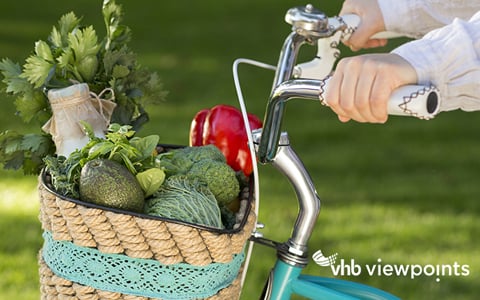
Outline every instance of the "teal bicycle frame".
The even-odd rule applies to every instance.
[[[300,274],[309,261],[307,245],[320,211],[320,200],[310,176],[301,160],[291,147],[287,133],[280,130],[286,102],[294,98],[319,100],[319,93],[323,86],[322,80],[304,79],[292,79],[297,56],[300,46],[306,43],[312,44],[319,39],[328,38],[340,31],[345,30],[344,27],[334,28],[328,25],[328,18],[310,5],[305,8],[290,9],[285,19],[293,25],[292,33],[286,39],[282,49],[276,71],[273,87],[265,115],[263,129],[252,131],[253,142],[260,162],[266,164],[271,164],[289,179],[294,189],[299,203],[299,213],[291,237],[285,243],[277,243],[263,238],[262,233],[255,232],[251,238],[255,242],[270,246],[277,250],[277,261],[269,276],[261,299],[282,300],[290,299],[291,295],[296,294],[312,299],[326,299],[330,300],[341,299],[378,299],[393,300],[399,298],[378,289],[361,284],[338,279],[304,275]]]
[[[329,278],[300,274],[303,268],[290,265],[280,260],[278,260],[271,274],[271,291],[264,291],[263,299],[289,300],[293,293],[310,299],[347,300],[370,299],[377,299],[394,300],[398,298],[381,290],[365,285],[349,281],[333,278]]]

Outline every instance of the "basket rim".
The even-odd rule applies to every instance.
[[[98,209],[115,213],[145,219],[168,222],[191,227],[197,229],[219,234],[235,234],[242,231],[248,221],[248,217],[250,214],[252,209],[253,185],[252,174],[249,180],[249,191],[247,200],[248,204],[246,208],[245,214],[239,226],[233,229],[222,229],[211,227],[205,225],[188,222],[176,219],[162,217],[140,213],[103,206],[83,201],[79,199],[72,198],[59,194],[52,186],[48,179],[49,174],[47,168],[42,168],[40,175],[40,182],[43,188],[57,197],[63,200],[87,207],[88,208]]]

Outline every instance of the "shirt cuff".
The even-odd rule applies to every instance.
[[[435,73],[435,69],[440,66],[439,65],[440,58],[436,55],[437,51],[434,45],[440,42],[434,42],[430,40],[417,40],[405,44],[393,50],[392,52],[400,56],[410,63],[413,66],[417,73],[418,83],[421,84],[431,84],[432,79],[432,73]]]
[[[443,99],[448,101],[441,102],[441,110],[449,110],[459,108],[466,110],[477,110],[480,106],[479,100],[471,101],[478,97],[478,84],[475,84],[480,76],[480,71],[478,57],[473,46],[474,42],[469,34],[468,25],[465,21],[457,19],[450,25],[437,30],[432,31],[420,40],[412,41],[401,46],[391,52],[401,56],[413,66],[417,73],[418,83],[425,85],[433,84],[439,89]]]

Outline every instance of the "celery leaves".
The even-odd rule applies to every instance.
[[[87,83],[91,91],[97,94],[108,88],[113,90],[113,100],[117,104],[110,122],[131,125],[137,132],[143,124],[148,121],[148,115],[144,107],[146,103],[158,103],[166,95],[156,73],[149,71],[138,64],[136,56],[127,45],[131,37],[131,30],[121,23],[123,16],[122,7],[113,0],[103,0],[102,12],[107,34],[100,39],[93,26],[85,26],[81,24],[82,19],[78,17],[72,12],[63,15],[54,27],[46,40],[38,40],[35,44],[33,54],[21,65],[7,58],[0,61],[0,72],[3,77],[2,82],[6,85],[5,92],[14,96],[14,103],[18,114],[26,124],[33,122],[43,124],[51,117],[52,113],[47,96],[48,90],[66,87],[76,82]],[[0,149],[0,162],[7,168],[19,168],[23,165],[25,173],[37,171],[37,154],[45,155],[46,148],[52,155],[55,150],[52,141],[45,141],[42,134],[42,143],[49,143],[48,147],[40,149],[18,146],[17,141],[26,138],[25,142],[34,141],[34,137],[25,135],[1,132],[0,145],[7,147]],[[18,149],[9,154],[4,150],[12,148]]]

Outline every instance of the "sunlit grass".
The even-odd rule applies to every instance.
[[[469,276],[443,277],[437,283],[434,277],[422,276],[414,279],[399,277],[373,276],[344,276],[345,279],[366,283],[397,294],[403,299],[476,299],[480,291],[479,195],[480,161],[478,157],[480,142],[478,138],[478,113],[455,112],[441,115],[429,122],[393,117],[386,125],[340,124],[331,112],[312,101],[291,100],[288,104],[284,126],[289,131],[292,143],[310,171],[322,201],[322,210],[310,244],[310,253],[320,249],[327,255],[338,251],[339,259],[354,260],[361,264],[375,264],[380,257],[384,264],[469,264],[471,272]],[[295,1],[245,1],[220,5],[212,0],[199,2],[187,1],[161,2],[150,0],[118,1],[126,6],[125,20],[134,29],[133,46],[142,64],[158,71],[169,94],[165,103],[147,106],[151,120],[138,134],[159,134],[161,143],[186,144],[191,119],[198,110],[221,103],[236,105],[236,97],[231,74],[231,65],[236,57],[247,57],[275,64],[282,43],[291,28],[282,22],[285,10],[299,4]],[[0,299],[39,299],[37,254],[42,245],[40,222],[38,216],[37,178],[14,172],[0,171]],[[0,56],[22,60],[29,54],[36,40],[46,37],[61,14],[74,9],[88,23],[101,24],[99,7],[86,0],[63,2],[49,0],[41,4],[49,9],[40,11],[38,2],[0,1]],[[259,220],[266,224],[264,235],[280,242],[288,238],[296,216],[297,206],[292,190],[286,181],[269,166],[261,166],[261,203]],[[249,110],[262,117],[271,86],[272,72],[242,66],[240,75]],[[242,300],[256,299],[275,260],[275,251],[256,245],[245,286]],[[7,128],[24,132],[37,124],[24,125],[14,114],[13,99],[2,96],[5,105],[0,123],[1,132]],[[331,270],[311,263],[306,271],[313,275],[332,276]],[[341,1],[321,4],[330,14],[337,11]]]
[[[34,176],[21,176],[21,174],[12,174],[12,172],[8,172],[2,171],[1,174],[2,179],[0,181],[0,207],[2,208],[1,212],[30,213],[37,212],[39,206],[36,188],[37,184],[37,178]]]
[[[0,272],[1,276],[0,285],[0,300],[15,299],[29,299],[33,300],[39,298],[39,282],[37,262],[37,255],[42,243],[40,224],[38,220],[38,215],[39,203],[36,188],[36,177],[32,176],[25,177],[20,174],[16,173],[1,171],[0,190]]]

